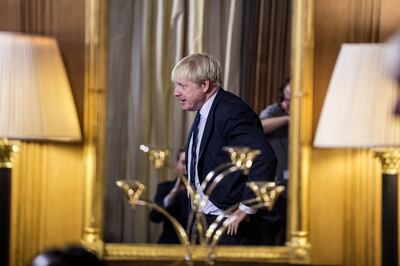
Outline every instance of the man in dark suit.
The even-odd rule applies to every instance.
[[[188,137],[186,148],[189,179],[200,195],[204,199],[204,193],[200,185],[206,175],[217,167],[230,161],[228,154],[222,148],[226,146],[244,146],[262,151],[254,162],[247,177],[240,173],[234,173],[227,176],[220,182],[211,194],[203,210],[209,224],[220,214],[226,215],[230,222],[226,234],[221,238],[220,243],[225,244],[240,244],[244,238],[250,244],[254,244],[250,235],[262,235],[246,230],[252,227],[244,223],[258,211],[241,203],[238,209],[227,216],[223,211],[234,205],[254,197],[254,195],[245,184],[250,181],[274,181],[277,160],[273,150],[264,137],[260,120],[251,108],[238,97],[222,89],[222,74],[218,63],[207,54],[194,54],[182,59],[174,68],[171,76],[176,85],[174,95],[179,101],[183,110],[188,111],[198,111]]]
[[[185,188],[178,175],[174,180],[166,181],[160,183],[157,188],[154,202],[165,209],[186,229],[187,219],[188,202],[187,193]],[[168,219],[164,215],[153,209],[150,213],[150,219],[152,222],[159,223],[163,222],[163,227],[162,232],[157,243],[170,244],[178,244],[179,240],[178,236],[174,228]],[[185,176],[187,175],[185,157],[185,152],[182,148],[179,152],[175,166],[176,171]]]

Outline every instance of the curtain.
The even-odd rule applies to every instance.
[[[243,9],[243,26],[242,35],[243,41],[241,53],[241,58],[242,70],[240,73],[240,96],[258,113],[268,105],[276,101],[279,87],[283,84],[284,80],[290,76],[291,18],[292,0],[256,0],[252,1],[245,1]]]
[[[204,24],[204,37],[203,41],[204,45],[204,51],[210,54],[219,61],[224,71],[224,89],[228,90],[238,95],[240,94],[240,77],[241,67],[240,56],[236,56],[241,53],[242,37],[242,32],[243,0],[220,0],[218,1],[212,0],[205,1]]]
[[[186,138],[186,130],[192,117],[181,111],[179,104],[173,97],[173,84],[170,80],[170,74],[174,65],[186,54],[201,51],[201,31],[202,27],[201,16],[202,3],[195,1],[173,0],[167,1],[129,0],[109,1],[109,43],[107,113],[106,166],[105,183],[106,187],[105,202],[105,241],[110,242],[134,242],[139,243],[156,242],[159,232],[158,228],[148,221],[148,209],[138,208],[133,211],[124,200],[121,193],[115,185],[117,179],[138,180],[147,186],[143,198],[153,199],[158,182],[168,177],[172,173],[166,170],[157,172],[149,165],[146,155],[139,150],[140,144],[170,148],[172,152],[171,157],[183,146]]]

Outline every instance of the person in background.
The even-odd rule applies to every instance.
[[[283,85],[279,89],[277,102],[268,106],[261,112],[260,117],[264,133],[268,141],[274,150],[278,160],[278,164],[276,174],[275,181],[281,181],[287,178],[288,170],[288,131],[290,107],[290,80],[287,78]]]
[[[206,203],[202,211],[206,218],[208,224],[212,223],[218,215],[225,215],[229,223],[226,233],[222,235],[219,243],[228,245],[247,244],[259,244],[259,224],[255,223],[258,217],[257,210],[243,203],[244,201],[255,197],[254,193],[245,185],[250,181],[273,181],[274,179],[277,161],[273,149],[264,138],[260,120],[256,113],[243,101],[237,96],[227,91],[222,88],[222,71],[217,61],[207,54],[192,54],[180,60],[171,73],[171,79],[175,84],[174,94],[183,110],[196,112],[196,116],[188,136],[186,148],[187,156],[187,163],[190,182],[199,194],[201,199],[206,199]],[[221,165],[231,161],[227,152],[222,149],[227,146],[240,146],[259,150],[260,154],[255,159],[247,177],[239,172],[232,173],[221,180],[207,199],[204,194],[201,184],[207,174]],[[233,212],[228,214],[223,211],[238,204],[240,206]]]
[[[279,185],[284,185],[287,189],[287,182],[289,174],[288,167],[288,132],[290,108],[290,97],[291,93],[290,84],[290,80],[288,77],[279,89],[277,102],[268,106],[261,112],[260,117],[263,126],[263,130],[266,138],[273,148],[278,160],[278,164],[275,178],[275,182]],[[272,242],[277,245],[282,245],[285,243],[286,233],[286,221],[287,191],[284,191],[278,200],[273,211],[264,213],[264,218],[269,221],[270,224],[274,224],[276,234]]]
[[[186,189],[178,175],[172,180],[162,182],[158,185],[154,201],[155,203],[164,208],[186,229],[187,219],[188,201]],[[179,240],[178,236],[172,225],[164,215],[153,209],[150,213],[150,220],[155,223],[163,223],[163,227],[162,232],[157,243],[170,244],[178,244]],[[180,148],[175,165],[175,170],[186,177],[187,175],[185,157],[185,151]]]

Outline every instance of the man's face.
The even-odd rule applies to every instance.
[[[185,152],[181,152],[179,155],[179,157],[177,161],[176,162],[176,170],[181,174],[187,176],[186,165],[185,156]]]
[[[282,108],[287,112],[285,113],[289,113],[290,109],[290,99],[291,95],[290,90],[290,84],[289,84],[284,88],[283,93],[284,98],[283,101],[281,102]]]
[[[182,79],[178,79],[175,83],[174,95],[179,101],[183,110],[188,111],[198,111],[206,101],[206,81],[201,85]]]

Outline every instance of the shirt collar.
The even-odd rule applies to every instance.
[[[207,118],[212,105],[215,98],[219,89],[204,103],[204,104],[199,111],[202,118]]]

